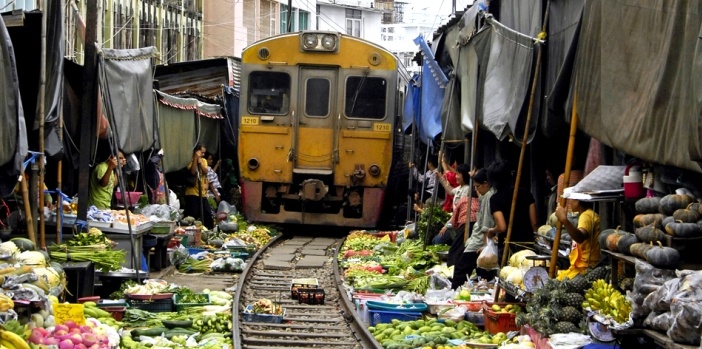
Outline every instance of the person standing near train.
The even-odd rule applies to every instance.
[[[193,154],[191,162],[187,166],[190,175],[195,177],[194,182],[187,184],[185,191],[185,208],[184,215],[194,217],[200,219],[204,226],[211,230],[214,226],[212,213],[207,198],[207,193],[209,186],[207,175],[209,167],[207,161],[204,157],[206,152],[205,146],[201,143],[197,143],[193,150]]]

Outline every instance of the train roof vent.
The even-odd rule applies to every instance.
[[[270,51],[265,47],[261,48],[260,48],[258,52],[258,57],[262,60],[267,60],[270,56]]]

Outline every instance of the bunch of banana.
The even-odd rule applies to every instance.
[[[612,317],[616,322],[621,323],[627,322],[632,309],[631,304],[622,294],[611,285],[607,283],[602,279],[593,282],[592,286],[585,294],[585,300],[582,304],[583,308],[589,308],[603,315]]]
[[[4,329],[0,329],[0,349],[30,349],[28,342],[19,335],[13,332]]]
[[[5,312],[9,310],[14,308],[14,303],[12,299],[6,295],[1,293],[0,294],[0,312]]]

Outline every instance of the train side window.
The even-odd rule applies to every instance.
[[[290,89],[291,79],[289,74],[281,72],[256,71],[249,74],[249,102],[248,109],[250,113],[275,114],[280,115],[289,113],[290,103]]]
[[[321,117],[325,117],[329,115],[330,85],[331,85],[329,80],[324,78],[310,78],[306,80],[305,107],[305,112],[308,116]]]
[[[385,119],[386,107],[387,84],[385,79],[378,77],[356,76],[351,76],[346,79],[345,100],[345,116],[350,117],[376,119]]]

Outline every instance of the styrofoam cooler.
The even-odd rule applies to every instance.
[[[643,186],[643,182],[641,168],[638,166],[628,165],[623,176],[624,194],[625,199],[636,199],[641,198],[645,196],[645,191]]]

